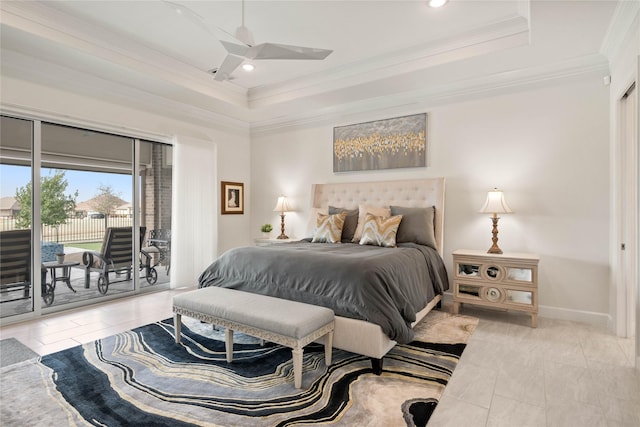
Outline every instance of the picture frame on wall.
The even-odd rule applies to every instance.
[[[334,173],[359,171],[425,167],[427,151],[427,113],[421,113],[412,115],[342,126],[334,127],[333,144],[333,167]]]
[[[221,214],[244,214],[244,183],[221,181]]]

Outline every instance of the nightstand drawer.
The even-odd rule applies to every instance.
[[[464,257],[454,257],[454,267],[455,277],[458,279],[484,281],[493,281],[534,286],[537,282],[537,265],[506,263],[501,261],[495,262],[488,260],[479,263],[477,259],[471,259]]]
[[[465,303],[510,310],[527,312],[531,314],[533,327],[537,325],[538,298],[537,288],[538,266],[539,259],[537,255],[520,253],[504,254],[488,254],[480,251],[466,250],[453,251],[454,267],[453,294],[454,306],[454,312],[457,313],[461,304]]]
[[[477,303],[492,306],[499,304],[501,308],[512,305],[516,308],[528,309],[534,311],[536,303],[536,291],[529,289],[519,289],[507,287],[499,285],[497,286],[456,281],[453,290],[455,299],[460,302]]]

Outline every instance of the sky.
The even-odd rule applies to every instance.
[[[69,170],[65,170],[65,177],[68,183],[66,194],[71,195],[77,190],[78,192],[77,203],[83,202],[92,198],[98,194],[98,187],[101,185],[107,185],[111,187],[116,195],[127,202],[132,202],[131,175],[92,172]],[[25,186],[30,180],[30,174],[31,168],[27,166],[15,166],[2,164],[0,167],[0,197],[15,196],[17,188]],[[43,177],[53,174],[54,169],[43,168],[40,173]]]

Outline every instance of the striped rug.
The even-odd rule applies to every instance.
[[[368,358],[334,349],[332,366],[325,367],[323,348],[317,344],[305,347],[302,389],[294,389],[290,349],[271,344],[261,345],[250,337],[237,337],[234,347],[234,360],[230,365],[225,359],[223,333],[204,324],[184,318],[183,345],[175,345],[173,322],[169,319],[66,350],[2,369],[1,409],[3,426],[34,425],[163,426],[296,426],[317,424],[353,426],[424,426],[437,403],[477,323],[477,319],[434,311],[416,327],[416,340],[408,345],[397,345],[385,358],[383,375],[373,375]]]

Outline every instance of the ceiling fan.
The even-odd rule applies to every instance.
[[[184,6],[164,0],[164,2],[173,8],[176,12],[181,14],[217,37],[227,52],[226,56],[219,68],[215,71],[214,80],[222,81],[230,79],[231,74],[246,60],[324,60],[333,50],[298,46],[274,43],[265,43],[255,44],[252,33],[244,24],[245,13],[244,0],[242,0],[242,17],[241,26],[238,27],[233,35],[218,27],[214,28],[229,37],[234,41],[222,40],[210,26],[206,23],[205,19],[192,10]]]

